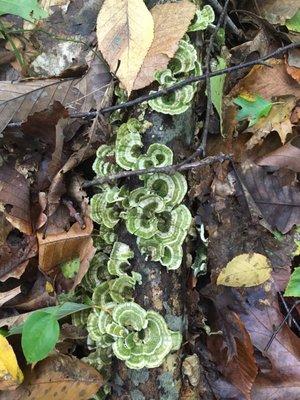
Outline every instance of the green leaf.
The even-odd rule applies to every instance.
[[[210,79],[211,91],[211,98],[212,102],[218,113],[220,118],[220,122],[221,132],[222,130],[222,110],[223,90],[226,76],[224,73],[223,75],[217,76]],[[216,62],[212,67],[212,71],[215,71],[226,68],[226,63],[225,59],[221,57],[217,57],[217,61]]]
[[[50,314],[56,317],[56,319],[61,319],[70,315],[77,312],[87,309],[91,308],[91,306],[90,305],[74,303],[70,302],[67,302],[63,304],[64,305],[45,308],[39,311],[41,311]],[[9,336],[17,334],[21,334],[24,326],[27,320],[26,319],[25,323],[12,327],[9,331]],[[27,319],[32,315],[31,313],[30,315]]]
[[[42,9],[37,0],[0,0],[0,15],[7,14],[11,14],[19,16],[22,18],[31,22],[35,22],[36,21],[47,17],[48,13]]]
[[[300,32],[300,8],[295,15],[292,18],[287,20],[286,22],[286,26],[290,31],[299,32]]]
[[[71,260],[60,265],[62,273],[63,273],[64,277],[71,279],[76,275],[79,269],[80,265],[80,260],[77,256],[77,258]]]
[[[32,363],[39,361],[47,357],[47,356],[54,348],[58,340],[60,329],[59,324],[55,316],[44,311],[36,311],[28,317],[23,327],[22,337],[21,342],[23,351],[27,362]]]
[[[237,120],[240,121],[247,119],[249,120],[249,127],[257,123],[260,118],[268,115],[273,105],[273,103],[266,100],[260,96],[256,95],[249,100],[244,97],[240,96],[233,101],[235,104],[241,107],[237,114]]]
[[[284,294],[284,296],[299,297],[300,297],[300,267],[296,267],[294,271],[291,276]]]

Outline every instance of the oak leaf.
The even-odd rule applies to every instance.
[[[134,82],[139,72],[148,51],[154,38],[154,22],[151,14],[142,0],[106,0],[103,5],[99,13],[97,21],[97,35],[99,48],[110,67],[112,73],[115,73],[126,90],[130,94],[133,88]]]
[[[14,389],[22,383],[23,379],[23,374],[19,367],[15,354],[12,348],[8,342],[6,338],[0,335],[0,390]]]
[[[187,30],[190,23],[196,11],[196,6],[188,0],[184,0],[174,3],[158,4],[151,9],[151,13],[154,21],[154,39],[134,83],[133,89],[136,90],[147,86],[155,80],[154,75],[156,71],[165,69],[177,50],[179,41],[183,36]]]

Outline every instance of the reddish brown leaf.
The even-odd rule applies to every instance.
[[[95,395],[103,383],[101,375],[92,367],[82,362],[74,357],[60,355],[47,358],[47,359],[40,362],[32,369],[29,367],[25,373],[25,380],[23,384],[14,391],[0,392],[0,400],[32,400],[88,400]]]
[[[258,159],[256,163],[261,166],[271,166],[279,168],[285,168],[290,169],[298,173],[300,172],[300,136],[296,136],[298,137],[293,138],[290,142],[263,157]]]
[[[240,334],[240,338],[235,338],[236,346],[236,354],[229,360],[226,347],[224,349],[224,341],[221,335],[213,335],[208,337],[208,348],[212,354],[217,367],[227,380],[237,387],[247,400],[251,400],[250,392],[258,371],[254,356],[254,352],[250,337],[243,324],[237,314],[233,313],[233,317],[235,320],[234,328],[238,327]]]
[[[6,218],[15,228],[28,235],[32,234],[32,227],[30,211],[29,182],[25,177],[15,170],[14,166],[4,164],[0,169],[0,202],[1,206],[4,210],[4,214]]]

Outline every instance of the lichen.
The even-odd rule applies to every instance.
[[[164,372],[158,377],[159,387],[163,394],[160,398],[162,400],[175,400],[179,399],[179,391],[174,381],[173,375],[169,372]]]

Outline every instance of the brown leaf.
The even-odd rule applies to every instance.
[[[275,24],[279,24],[284,25],[286,19],[290,19],[295,15],[299,8],[299,4],[293,0],[255,0],[260,13],[263,17],[267,19],[270,23]]]
[[[288,57],[286,59],[286,66],[288,74],[299,83],[300,83],[300,50],[296,48],[292,50],[288,53]]]
[[[43,233],[38,233],[37,235],[39,246],[39,263],[40,269],[46,273],[52,270],[55,266],[78,257],[84,262],[86,256],[85,249],[90,246],[91,235],[93,228],[92,221],[87,217],[85,221],[86,226],[83,230],[78,222],[74,223],[67,232],[58,232],[47,234],[45,238]]]
[[[300,172],[300,137],[297,136],[283,146],[270,153],[263,157],[259,158],[256,162],[257,165],[264,166],[270,166],[280,168],[285,168],[290,169],[298,173]]]
[[[296,98],[294,96],[290,96],[286,98],[278,98],[277,100],[279,104],[274,104],[270,112],[267,117],[260,118],[258,122],[254,125],[246,129],[247,132],[253,133],[253,135],[247,143],[246,146],[248,150],[252,149],[255,145],[261,145],[263,141],[266,137],[271,131],[277,131],[283,144],[286,142],[287,137],[292,131],[292,124],[290,119],[292,110],[295,106],[296,102]]]
[[[103,383],[101,375],[92,367],[82,362],[74,357],[58,355],[39,362],[31,371],[30,366],[25,373],[25,380],[23,384],[13,392],[1,392],[0,396],[0,400],[32,400],[88,400],[95,395]]]
[[[0,169],[0,203],[6,219],[16,228],[22,232],[28,235],[32,234],[32,227],[30,211],[29,184],[28,180],[26,180],[24,176],[17,172],[13,166],[5,164]]]
[[[248,92],[260,95],[261,96],[266,99],[270,99],[276,97],[291,95],[297,98],[300,96],[300,85],[291,78],[287,73],[285,64],[283,60],[272,59],[268,62],[272,67],[272,68],[262,65],[258,65],[252,68],[250,72],[242,79],[238,83],[232,90],[230,93],[230,97],[235,97],[244,92]]]
[[[20,237],[16,237],[12,240],[6,243],[0,247],[0,281],[4,282],[6,280],[11,277],[19,278],[24,271],[30,259],[37,255],[37,244],[35,236],[22,236]]]
[[[298,400],[300,391],[300,340],[290,329],[286,323],[272,340],[269,348],[266,348],[274,332],[274,327],[278,327],[283,322],[283,317],[279,309],[276,291],[272,287],[271,290],[258,298],[256,302],[250,301],[245,302],[245,313],[241,314],[241,318],[244,323],[246,328],[250,335],[253,344],[263,355],[269,359],[271,366],[262,368],[252,392],[252,398],[256,400],[263,400],[267,399],[280,400],[286,399],[293,400]]]
[[[133,89],[136,90],[147,86],[154,81],[154,72],[165,69],[177,50],[179,41],[186,32],[189,25],[196,11],[196,6],[188,0],[182,0],[176,3],[158,4],[151,9],[151,13],[154,21],[154,38],[150,48],[134,83]]]
[[[272,229],[277,229],[283,233],[287,233],[296,224],[300,224],[300,192],[299,187],[283,186],[275,174],[267,174],[264,168],[248,163],[244,163],[242,166],[242,180],[263,217]]]
[[[103,5],[99,13],[97,23],[97,31],[98,45],[101,52],[111,68],[111,72],[116,74],[122,84],[130,96],[134,83],[153,40],[154,34],[154,24],[153,19],[143,0],[110,0],[106,0]]]
[[[63,104],[67,105],[72,103],[72,108],[78,111],[81,111],[82,99],[82,93],[74,86],[78,83],[78,79],[69,79],[67,80],[36,80],[19,83],[21,82],[12,83],[8,81],[0,81],[0,132],[2,132],[10,121],[15,122],[24,121],[29,115],[46,109],[55,101],[61,102]]]
[[[213,355],[213,359],[217,366],[217,367],[227,380],[239,389],[244,395],[246,400],[251,400],[250,392],[256,377],[258,370],[254,356],[254,351],[250,337],[238,315],[234,313],[233,314],[235,321],[235,325],[234,330],[237,326],[240,332],[239,338],[235,338],[236,344],[236,354],[230,359],[228,359],[227,350],[223,344],[223,338],[220,336],[212,335],[208,337],[208,348]]]

